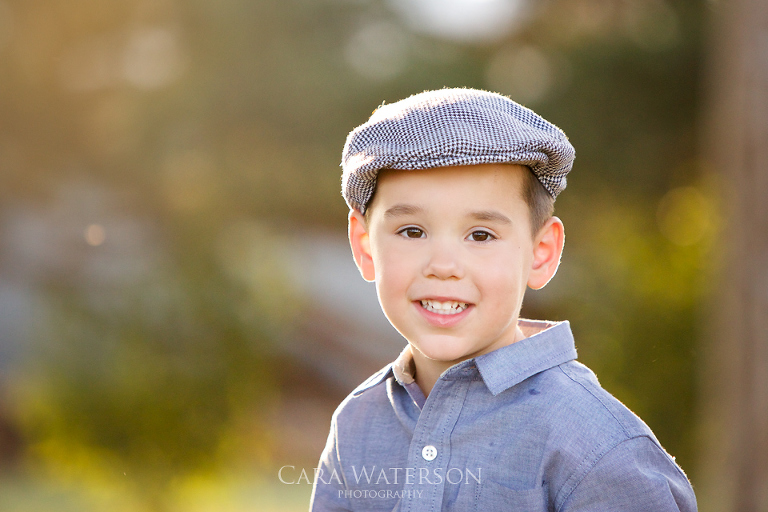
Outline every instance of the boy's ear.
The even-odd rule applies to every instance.
[[[538,232],[534,240],[532,266],[527,284],[531,288],[535,290],[543,288],[551,279],[555,274],[558,268],[564,245],[564,227],[562,221],[556,217],[551,217]]]
[[[366,281],[373,282],[375,279],[375,274],[371,252],[368,231],[364,216],[359,212],[355,210],[351,210],[348,217],[349,225],[349,239],[355,262],[362,276]]]

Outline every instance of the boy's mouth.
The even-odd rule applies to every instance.
[[[460,313],[468,307],[467,303],[455,301],[442,301],[444,302],[428,299],[420,300],[421,305],[425,310],[442,315],[452,315]]]

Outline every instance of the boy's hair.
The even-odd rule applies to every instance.
[[[473,89],[443,89],[420,93],[392,104],[380,106],[366,122],[349,133],[342,157],[342,194],[349,207],[364,213],[375,190],[378,171],[385,169],[413,170],[462,165],[514,163],[528,167],[553,200],[566,187],[566,176],[572,167],[576,152],[561,130],[532,111],[501,95]],[[534,198],[538,189],[531,187],[525,196],[530,198],[535,227],[544,215]]]
[[[532,237],[534,237],[545,223],[554,214],[554,204],[555,200],[530,169],[526,167],[526,172],[523,173],[521,188],[521,199],[525,201],[529,211],[530,224]],[[363,214],[366,223],[369,223],[371,210],[370,206],[375,196],[375,188],[366,206]]]
[[[551,195],[537,178],[533,172],[529,170],[529,172],[525,172],[521,189],[523,199],[528,207],[529,213],[532,236],[535,237],[547,220],[553,216],[555,199]]]

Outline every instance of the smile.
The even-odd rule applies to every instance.
[[[451,301],[440,302],[435,300],[426,299],[420,301],[422,308],[431,312],[442,315],[453,315],[463,312],[468,306],[468,304],[463,302]]]

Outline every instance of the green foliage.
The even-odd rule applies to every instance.
[[[16,409],[33,454],[54,472],[68,478],[131,482],[137,494],[152,501],[160,499],[170,483],[191,474],[214,471],[224,465],[257,464],[269,450],[263,422],[276,397],[274,375],[270,368],[271,341],[292,318],[279,299],[287,293],[274,277],[244,284],[218,273],[186,268],[160,268],[142,281],[113,290],[86,290],[64,286],[50,292],[56,303],[37,346],[14,387]],[[273,260],[265,259],[261,275],[277,275]],[[260,298],[274,297],[273,307]]]

